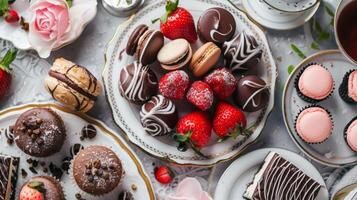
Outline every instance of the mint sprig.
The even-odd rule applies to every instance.
[[[291,44],[291,48],[293,52],[301,58],[304,59],[306,58],[306,56],[295,44]]]

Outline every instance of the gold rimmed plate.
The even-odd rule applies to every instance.
[[[118,28],[114,37],[108,45],[106,53],[106,65],[102,75],[107,99],[112,110],[114,119],[116,123],[131,142],[149,154],[158,158],[181,165],[210,166],[223,161],[229,160],[235,157],[243,150],[257,139],[265,125],[266,120],[274,105],[274,93],[277,74],[276,66],[263,31],[259,27],[249,20],[245,13],[235,8],[229,1],[207,0],[181,0],[180,5],[190,11],[196,22],[201,14],[207,9],[214,7],[221,7],[226,9],[234,15],[237,23],[237,33],[244,30],[250,34],[254,35],[257,40],[263,47],[263,54],[261,62],[258,66],[258,75],[267,82],[271,94],[267,107],[256,113],[247,113],[249,124],[254,124],[254,133],[249,137],[241,136],[236,140],[230,140],[220,143],[215,142],[215,137],[208,146],[202,149],[202,153],[208,157],[202,157],[198,155],[191,149],[181,152],[177,150],[177,143],[170,136],[160,137],[153,137],[146,133],[140,122],[139,111],[140,107],[129,103],[121,96],[118,87],[120,70],[135,60],[124,52],[130,33],[140,24],[147,24],[153,29],[159,30],[159,23],[152,25],[151,20],[159,17],[165,9],[165,0],[151,1],[138,13]],[[181,115],[185,114],[185,101],[178,104]],[[156,66],[150,66],[160,78],[163,72]],[[192,46],[194,50],[202,44],[198,42]]]
[[[58,166],[62,166],[62,160],[70,155],[71,147],[75,144],[80,144],[84,147],[94,145],[103,145],[113,150],[118,156],[121,159],[125,173],[122,182],[115,191],[107,195],[102,196],[101,199],[117,199],[120,192],[123,191],[128,191],[132,193],[135,199],[143,199],[154,200],[155,196],[152,184],[139,159],[124,140],[114,131],[108,128],[105,124],[100,121],[81,113],[71,111],[66,108],[60,106],[52,103],[38,103],[34,104],[29,104],[13,107],[0,111],[0,129],[3,134],[1,134],[0,141],[1,148],[0,153],[13,156],[20,157],[20,162],[19,169],[25,169],[28,173],[27,177],[22,177],[19,171],[17,186],[17,193],[18,193],[23,183],[30,178],[37,175],[48,175],[41,170],[39,167],[36,174],[29,170],[29,164],[25,161],[31,157],[26,155],[17,148],[16,144],[9,145],[5,136],[5,132],[9,133],[9,126],[14,124],[18,117],[24,112],[32,108],[40,108],[38,107],[50,108],[60,115],[64,122],[67,133],[67,138],[60,152],[48,157],[40,159],[38,158],[33,158],[37,160],[43,160],[48,164],[52,163]],[[67,199],[75,199],[75,194],[79,192],[73,187],[74,182],[67,173],[63,173],[60,181]],[[80,140],[81,132],[82,128],[89,124],[93,125],[97,131],[97,134],[95,138],[91,139]]]

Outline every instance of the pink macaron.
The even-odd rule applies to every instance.
[[[308,143],[313,144],[321,143],[328,139],[332,132],[333,127],[333,123],[330,114],[324,109],[320,107],[316,106],[312,106],[304,109],[298,116],[295,124],[295,128],[297,133],[303,141]]]
[[[346,126],[345,131],[345,138],[348,145],[353,151],[357,152],[357,119],[354,119]]]
[[[334,82],[331,73],[326,69],[322,66],[318,64],[311,64],[303,70],[301,74],[299,75],[298,80],[296,86],[297,89],[300,97],[306,101],[314,103],[326,99],[332,92],[334,88]]]

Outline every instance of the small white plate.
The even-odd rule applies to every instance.
[[[152,185],[148,176],[144,169],[142,164],[139,159],[123,139],[101,122],[83,114],[71,111],[63,107],[50,103],[37,103],[35,104],[28,104],[9,108],[0,112],[0,127],[2,134],[0,136],[0,153],[2,154],[20,157],[20,161],[16,191],[17,195],[22,185],[30,178],[36,175],[32,173],[29,169],[29,164],[25,161],[31,157],[25,154],[17,148],[16,144],[9,145],[4,134],[5,129],[14,124],[19,116],[24,112],[32,108],[43,107],[50,108],[60,115],[64,122],[66,127],[67,135],[66,140],[60,152],[45,158],[32,158],[36,160],[43,160],[48,164],[51,162],[57,166],[61,166],[62,159],[69,156],[71,146],[76,143],[82,144],[85,147],[93,145],[103,145],[113,150],[121,160],[125,174],[121,184],[114,192],[104,196],[100,199],[117,199],[120,191],[123,190],[129,191],[133,194],[135,199],[155,200],[155,197]],[[75,194],[79,192],[74,185],[74,181],[70,179],[68,174],[64,172],[60,182],[63,188],[67,199],[75,199]],[[97,129],[97,136],[93,139],[80,141],[80,134],[83,127],[88,124],[92,124]],[[20,169],[25,169],[28,174],[27,178],[22,177]],[[37,167],[38,175],[47,175],[42,172],[41,167]],[[136,186],[135,190],[131,189]]]
[[[265,3],[269,5],[275,9],[285,12],[300,12],[305,11],[309,9],[318,3],[321,0],[263,0]]]
[[[289,30],[300,26],[307,22],[315,14],[319,7],[320,2],[316,3],[313,7],[303,12],[295,13],[288,13],[280,11],[270,7],[261,1],[255,0],[254,1],[248,0],[242,0],[243,7],[244,7],[250,17],[257,22],[263,26],[267,28],[278,30]]]
[[[261,62],[258,66],[258,73],[260,77],[266,81],[269,86],[270,94],[269,102],[266,108],[254,113],[247,113],[248,124],[255,124],[255,129],[253,134],[249,137],[241,136],[235,140],[230,140],[220,143],[215,142],[216,138],[212,138],[210,144],[201,151],[210,158],[204,158],[198,155],[191,149],[184,152],[177,151],[177,143],[170,136],[158,137],[153,137],[146,133],[140,122],[139,110],[140,106],[133,105],[121,96],[118,87],[120,70],[127,65],[133,62],[133,58],[125,54],[125,48],[129,37],[134,28],[141,24],[147,24],[153,29],[159,30],[159,23],[152,24],[151,20],[160,17],[165,8],[166,0],[152,1],[137,14],[124,24],[119,27],[114,37],[108,45],[106,55],[106,65],[102,76],[105,87],[106,96],[112,109],[114,119],[128,139],[134,144],[145,151],[154,156],[173,163],[185,165],[199,165],[210,166],[217,163],[234,158],[250,144],[252,144],[260,134],[273,107],[274,103],[274,94],[277,71],[276,66],[263,31],[250,21],[242,11],[238,10],[226,1],[210,0],[184,0],[180,1],[180,5],[191,12],[196,22],[204,11],[212,7],[221,7],[226,9],[233,14],[237,23],[237,32],[244,30],[248,33],[254,35],[259,44],[263,45],[263,55]],[[181,116],[188,112],[192,107],[187,106],[187,102],[181,101],[176,104],[181,112]],[[160,79],[164,71],[155,63],[151,67]],[[192,45],[195,50],[201,43],[198,41],[196,44]]]
[[[285,86],[282,103],[282,110],[285,124],[293,140],[303,152],[304,152],[314,160],[323,164],[335,167],[341,166],[347,164],[353,164],[357,163],[357,154],[350,149],[346,143],[344,137],[344,129],[348,122],[354,118],[357,114],[356,105],[348,104],[339,97],[338,89],[346,72],[352,69],[356,69],[356,66],[351,63],[341,54],[339,50],[325,50],[327,51],[322,51],[307,58],[298,65],[290,76]],[[334,122],[333,132],[329,139],[321,144],[307,144],[298,136],[294,128],[294,124],[296,117],[301,109],[311,104],[304,101],[299,97],[295,88],[294,83],[295,80],[300,71],[309,63],[319,63],[326,67],[331,73],[334,79],[335,87],[332,96],[322,102],[316,103],[319,105],[330,111]]]
[[[243,195],[247,187],[252,181],[256,173],[260,168],[264,161],[264,160],[268,153],[272,151],[278,153],[305,173],[316,181],[323,186],[320,191],[317,200],[324,200],[328,199],[328,192],[324,181],[321,175],[315,167],[308,161],[304,158],[297,154],[283,149],[273,148],[266,148],[251,152],[239,158],[232,163],[226,170],[221,177],[218,183],[215,193],[215,200],[239,200],[244,199]]]

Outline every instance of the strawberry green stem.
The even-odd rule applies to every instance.
[[[8,0],[0,0],[0,16],[2,16],[7,12],[5,11],[9,10],[9,5]]]
[[[178,6],[179,2],[179,0],[175,0],[174,2],[170,0],[168,0],[166,1],[166,5],[165,7],[166,11],[164,15],[163,15],[159,18],[152,20],[152,23],[156,23],[159,19],[162,24],[166,23],[167,20],[170,14],[176,10]]]
[[[17,53],[17,50],[14,48],[11,49],[7,51],[7,52],[0,62],[0,68],[6,71],[9,71],[10,70],[9,67],[12,62],[13,62],[16,57]]]

